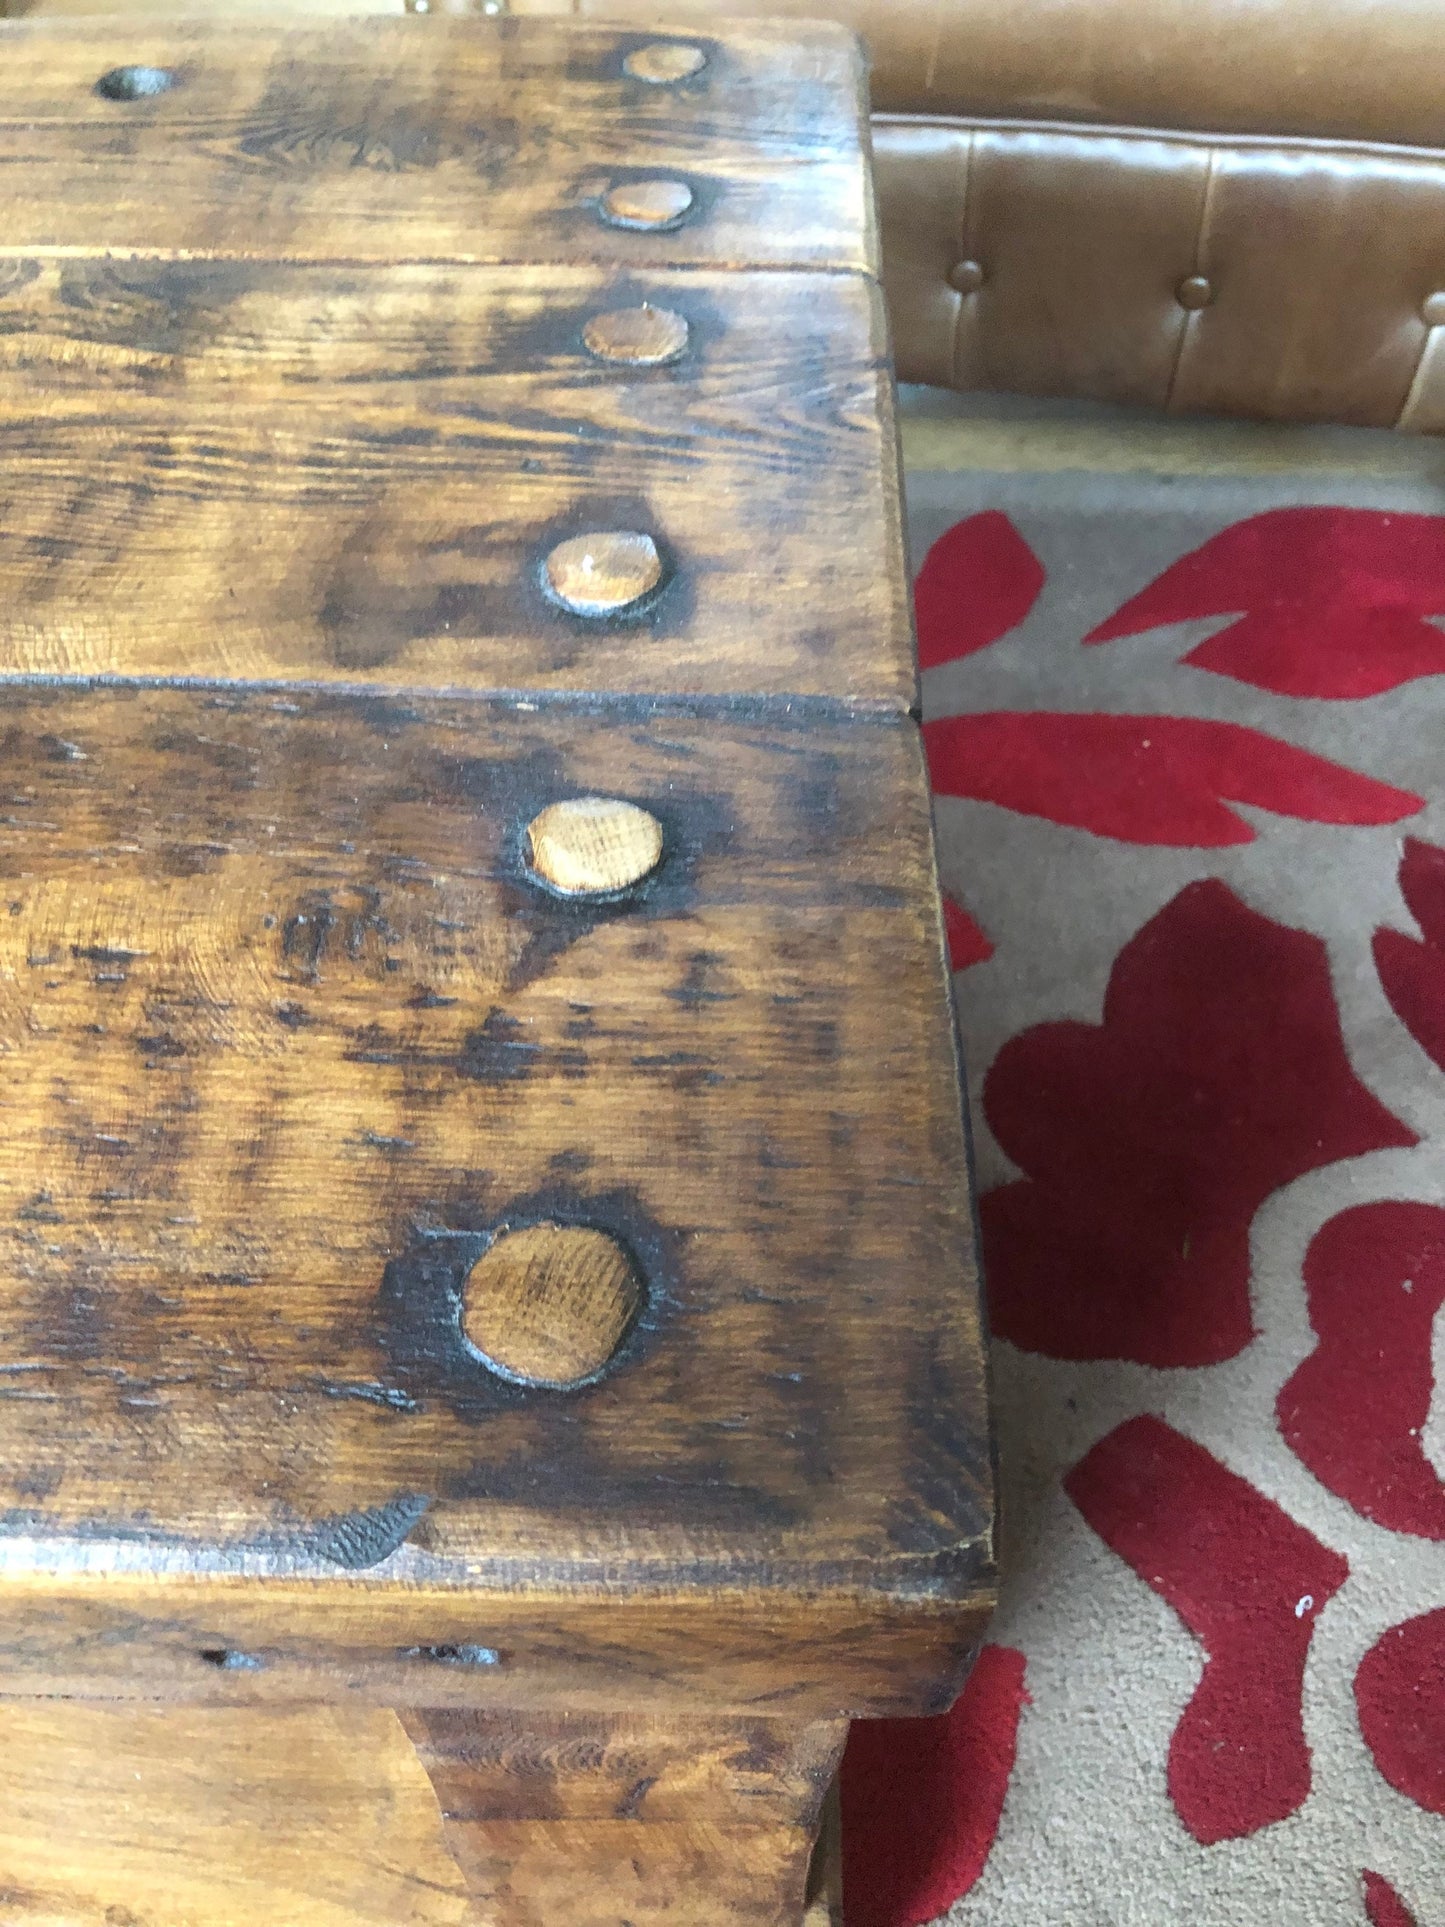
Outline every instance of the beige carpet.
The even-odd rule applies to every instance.
[[[1439,1927],[1445,1920],[1445,644],[1445,446],[1355,433],[1162,423],[1076,408],[910,397],[904,425],[931,761],[974,1114],[993,1317],[1006,1582],[989,1655],[958,1712],[928,1736],[901,1725],[856,1742],[843,1786],[848,1917],[855,1927],[901,1927],[942,1915],[970,1927]]]

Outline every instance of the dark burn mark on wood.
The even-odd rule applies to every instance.
[[[718,970],[728,962],[720,953],[703,950],[692,953],[687,960],[686,974],[681,985],[664,990],[663,994],[686,1010],[699,1010],[706,1006],[736,1000],[737,993],[716,988]]]
[[[523,1081],[531,1076],[543,1054],[543,1045],[525,1036],[521,1024],[498,1007],[493,1007],[481,1025],[467,1034],[458,1055],[456,1067],[459,1075],[470,1080],[488,1083]]]
[[[619,1800],[614,1809],[615,1817],[622,1820],[636,1820],[640,1815],[644,1800],[657,1781],[658,1775],[649,1775],[637,1779]]]
[[[370,954],[385,967],[385,950],[399,935],[383,913],[381,892],[373,886],[358,882],[336,892],[322,890],[308,894],[282,925],[281,949],[283,961],[312,983],[320,978],[323,965],[332,960],[355,965]]]
[[[990,1536],[960,1542],[958,1520],[987,1516],[987,1503],[996,1483],[995,1448],[990,1429],[970,1425],[960,1399],[973,1369],[982,1377],[982,1360],[959,1356],[965,1349],[957,1332],[908,1335],[904,1403],[904,1435],[910,1443],[906,1475],[894,1494],[888,1521],[889,1542],[902,1553],[931,1560],[940,1581],[952,1583],[962,1578],[991,1584],[994,1571]]]
[[[418,1409],[416,1401],[403,1391],[374,1382],[350,1382],[331,1379],[321,1379],[313,1382],[315,1388],[322,1396],[339,1401],[357,1401],[400,1412],[409,1412]]]
[[[43,753],[49,761],[62,763],[88,761],[86,753],[74,742],[47,733],[39,738],[39,745]]]
[[[306,975],[317,976],[328,938],[335,924],[335,913],[328,899],[322,897],[310,901],[287,918],[283,926],[282,953],[287,962],[300,967]]]
[[[421,985],[407,999],[408,1008],[419,1010],[437,1009],[455,1006],[458,1001],[455,997],[442,995],[428,986]]]
[[[136,1050],[144,1058],[151,1061],[184,1057],[188,1055],[186,1046],[178,1039],[165,1032],[149,1035],[137,1035],[134,1040]]]
[[[202,875],[214,871],[229,854],[228,846],[215,842],[177,842],[159,853],[159,863],[165,874],[180,878]]]
[[[264,1662],[259,1655],[232,1648],[204,1648],[197,1655],[204,1664],[226,1671],[257,1671],[263,1668]]]
[[[583,230],[600,224],[610,240],[615,238],[620,256],[633,240],[646,244],[650,237],[695,227],[706,228],[728,197],[729,183],[721,176],[711,176],[695,170],[667,165],[618,164],[595,170],[590,170],[581,183],[580,204],[573,216],[574,236],[580,243]],[[607,223],[602,206],[604,197],[613,188],[664,179],[682,183],[691,191],[691,201],[686,210],[673,220],[652,229],[637,230]],[[588,234],[588,242],[595,247],[595,235]]]
[[[349,1570],[362,1570],[376,1565],[394,1553],[415,1528],[432,1503],[429,1496],[417,1493],[404,1493],[383,1505],[322,1521],[303,1535],[304,1548],[316,1557]]]
[[[388,174],[430,172],[443,167],[464,168],[486,186],[498,189],[530,133],[504,111],[489,112],[484,120],[438,112],[437,97],[402,66],[376,84],[349,84],[350,70],[308,62],[303,76],[287,61],[278,61],[243,121],[227,130],[230,141],[245,160],[288,174],[324,175],[367,170]]]
[[[43,1289],[35,1300],[33,1313],[22,1321],[20,1336],[29,1356],[37,1360],[53,1360],[67,1364],[109,1363],[114,1358],[114,1330],[110,1310],[110,1296],[102,1280],[87,1281],[80,1278],[60,1281]]]
[[[491,1668],[502,1664],[502,1655],[497,1648],[469,1642],[465,1643],[422,1646],[404,1649],[403,1657],[421,1659],[434,1664],[466,1668]]]
[[[56,1207],[51,1192],[40,1190],[20,1207],[16,1214],[18,1221],[51,1224],[59,1224],[65,1221],[63,1215]]]
[[[714,1066],[711,1060],[695,1052],[676,1050],[662,1053],[636,1053],[629,1059],[634,1068],[656,1074],[673,1089],[684,1094],[693,1094],[725,1083],[725,1074]]]
[[[632,389],[643,383],[679,390],[678,404],[688,407],[701,377],[725,339],[728,322],[705,277],[676,275],[666,279],[644,272],[619,272],[580,303],[561,295],[529,310],[497,307],[489,366],[547,368],[571,387],[612,391],[621,380]],[[678,358],[652,366],[611,363],[594,359],[585,346],[584,329],[599,312],[637,308],[646,305],[678,313],[688,324],[688,342]],[[524,456],[517,466],[525,473],[563,472],[569,450],[557,448],[554,434],[536,456]],[[539,414],[538,429],[548,425]]]

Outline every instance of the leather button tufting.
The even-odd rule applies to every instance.
[[[1189,311],[1203,310],[1214,301],[1214,288],[1209,279],[1201,275],[1193,275],[1181,282],[1176,292],[1176,298],[1180,306]]]
[[[953,267],[948,276],[949,285],[962,295],[970,295],[979,291],[983,286],[985,279],[984,271],[980,263],[970,258],[959,262]]]

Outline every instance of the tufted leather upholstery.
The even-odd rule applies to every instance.
[[[1445,17],[1441,0],[1021,0],[1009,7],[992,0],[425,0],[432,9],[647,16],[679,24],[747,13],[838,18],[862,32],[872,53],[877,171],[885,265],[899,373],[905,380],[1128,401],[1167,409],[1445,430]],[[256,0],[0,0],[0,12],[241,11]],[[404,0],[297,0],[300,5],[398,11]]]
[[[907,380],[1125,401],[1169,409],[1445,429],[1445,155],[988,122],[883,119],[875,135],[881,229],[899,372]]]

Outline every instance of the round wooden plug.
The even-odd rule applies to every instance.
[[[689,324],[675,311],[645,303],[635,307],[605,311],[590,318],[583,331],[584,345],[593,356],[606,362],[655,367],[673,361],[685,351],[689,340]]]
[[[625,57],[623,64],[624,71],[631,77],[655,85],[668,85],[693,77],[707,64],[707,56],[703,49],[690,43],[658,41],[636,48]]]
[[[691,188],[684,182],[674,179],[655,177],[615,184],[603,195],[600,205],[603,218],[614,227],[643,231],[665,229],[680,224],[692,207],[694,198]]]
[[[558,893],[570,896],[614,895],[635,886],[655,870],[663,854],[664,840],[660,824],[648,811],[622,799],[583,795],[547,805],[527,826],[527,856],[532,871]]]
[[[545,1222],[501,1231],[473,1267],[464,1284],[461,1322],[465,1337],[486,1365],[503,1377],[522,1384],[558,1390],[573,1389],[595,1378],[612,1358],[641,1308],[644,1287],[630,1255],[613,1236],[594,1228]]]
[[[574,614],[598,619],[625,612],[646,598],[661,582],[664,564],[651,536],[634,530],[593,531],[563,541],[548,553],[544,567],[545,586],[553,599]]]

